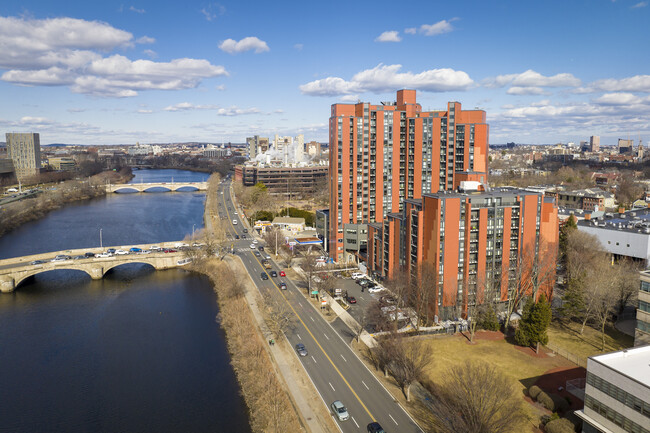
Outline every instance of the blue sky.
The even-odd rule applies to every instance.
[[[220,143],[224,141],[243,142],[247,135],[305,135],[306,140],[326,141],[331,103],[394,100],[398,88],[415,88],[424,109],[445,109],[447,101],[460,101],[467,110],[478,107],[487,111],[491,142],[548,143],[578,141],[600,134],[602,144],[614,144],[619,137],[650,140],[650,4],[640,0],[522,1],[415,1],[404,3],[383,1],[273,2],[144,1],[118,2],[21,0],[0,5],[0,132],[41,132],[41,143],[116,144],[191,141]]]

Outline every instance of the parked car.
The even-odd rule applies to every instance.
[[[308,356],[308,352],[303,343],[299,343],[295,345],[297,353],[302,357],[304,357]]]
[[[73,260],[78,260],[84,259],[88,258],[84,255],[78,255],[73,257]]]
[[[367,425],[367,429],[368,433],[386,433],[384,429],[382,428],[380,424],[376,422],[373,422]]]
[[[347,410],[345,406],[343,405],[341,401],[337,400],[337,401],[332,402],[331,407],[334,413],[337,417],[339,421],[344,421],[349,419],[349,415]]]
[[[349,304],[355,304],[357,303],[356,298],[352,296],[348,296],[347,299],[346,299]]]
[[[106,258],[111,257],[111,254],[110,254],[106,252],[102,252],[95,255],[95,258]]]
[[[154,245],[149,248],[152,251],[159,251],[163,249],[160,246]]]
[[[177,250],[172,248],[167,248],[162,251],[165,253],[173,253],[177,252]]]
[[[378,286],[374,287],[368,288],[368,292],[371,293],[376,293],[385,290],[384,288],[380,286]]]
[[[261,275],[262,280],[268,280],[269,278],[268,274],[266,272],[262,272]]]
[[[355,272],[351,274],[351,278],[356,280],[360,278],[363,278],[364,274],[363,273]]]

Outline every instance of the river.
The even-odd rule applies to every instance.
[[[21,284],[14,293],[0,295],[0,432],[115,432],[250,432],[248,414],[231,366],[224,335],[215,319],[218,314],[216,299],[208,279],[182,270],[155,271],[146,265],[123,265],[109,272],[104,279],[95,281],[78,271],[53,271],[41,274]],[[20,228],[0,238],[0,258],[67,249],[99,246],[100,240],[106,246],[179,240],[202,227],[204,194],[195,192],[175,193],[116,194],[68,206]],[[173,170],[136,170],[132,183],[172,181],[204,181],[207,174]]]

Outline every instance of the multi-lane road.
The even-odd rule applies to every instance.
[[[242,260],[251,277],[264,298],[274,298],[286,303],[296,316],[293,326],[284,333],[293,347],[302,342],[308,350],[308,356],[298,357],[315,386],[329,411],[332,401],[340,400],[347,408],[351,418],[342,422],[335,418],[338,425],[342,432],[366,432],[368,424],[374,421],[379,422],[387,433],[402,433],[421,432],[421,430],[401,406],[379,382],[345,342],[350,339],[351,331],[341,324],[337,324],[336,329],[328,323],[293,283],[287,278],[279,277],[262,280],[261,273],[266,271],[262,265],[261,258],[254,256],[254,250],[250,248],[252,233],[248,233],[245,240],[240,238],[244,233],[245,224],[236,213],[237,209],[232,199],[230,181],[223,181],[219,188],[219,212],[227,222],[226,227],[233,239],[233,250]],[[282,269],[271,260],[272,269],[279,273]],[[287,283],[287,290],[281,290],[279,286],[281,281]],[[233,235],[238,235],[240,239],[235,239]]]

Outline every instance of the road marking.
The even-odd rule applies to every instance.
[[[301,306],[299,307],[303,307],[302,303],[300,302],[297,303]]]
[[[314,318],[312,317],[309,318],[313,321],[311,322],[315,322]]]
[[[317,362],[313,356],[314,355],[311,356],[314,363],[318,363]]]
[[[347,361],[342,354],[340,354],[341,357],[346,363]]]
[[[323,334],[328,341],[329,339],[329,337],[325,334]]]
[[[302,339],[301,337],[300,334],[296,334],[301,341]]]
[[[362,379],[362,384],[367,388],[365,389],[369,390],[369,388]]]
[[[389,416],[393,421],[397,426],[398,424],[393,417],[389,414]]]
[[[365,300],[365,298],[361,296],[359,296],[359,299],[364,300]]]
[[[357,427],[357,428],[361,428],[360,427],[356,421],[354,417],[351,417],[353,421]]]
[[[331,383],[332,382],[328,382],[333,391],[335,391],[335,389]]]

